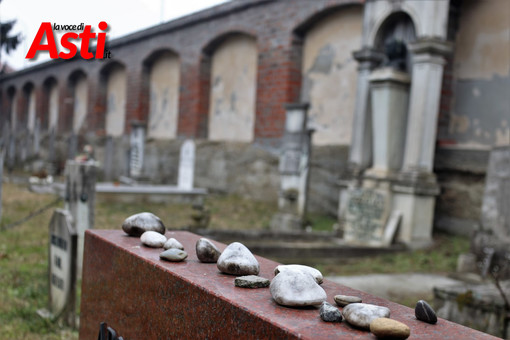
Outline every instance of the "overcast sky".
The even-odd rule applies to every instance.
[[[124,0],[119,1],[97,0],[2,0],[0,4],[0,21],[4,22],[13,19],[18,20],[12,32],[21,32],[25,38],[16,51],[7,56],[2,50],[2,62],[7,61],[10,66],[16,69],[28,67],[40,62],[49,60],[48,52],[41,52],[38,61],[26,60],[25,56],[42,22],[49,22],[59,24],[71,25],[83,23],[92,26],[94,32],[98,32],[97,24],[101,21],[106,21],[109,27],[108,36],[109,40],[161,23],[228,1],[229,0]]]

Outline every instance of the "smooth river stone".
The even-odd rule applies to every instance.
[[[352,303],[344,307],[342,312],[343,316],[348,323],[354,326],[365,329],[369,329],[370,324],[374,319],[381,318],[388,318],[390,315],[390,310],[386,307],[369,304],[361,303]]]
[[[206,263],[216,263],[221,254],[221,251],[209,240],[205,238],[202,238],[197,241],[196,246],[196,253],[199,261]]]
[[[416,305],[415,310],[415,315],[418,320],[433,324],[437,323],[437,318],[436,314],[434,310],[427,302],[423,300],[419,300]]]
[[[281,272],[272,279],[270,286],[270,291],[273,298],[280,305],[295,307],[308,306],[315,306],[320,305],[327,299],[327,295],[323,288],[318,285],[315,280],[310,274],[296,270],[288,270]]]
[[[258,275],[260,270],[260,265],[248,248],[241,243],[237,242],[233,242],[226,248],[217,260],[217,266],[220,271],[227,274],[236,275]]]
[[[361,298],[356,296],[340,295],[337,295],[333,297],[335,301],[338,306],[343,307],[349,304],[354,303],[359,303],[363,302]]]
[[[308,274],[312,275],[317,283],[320,284],[323,282],[323,276],[321,272],[315,268],[303,265],[295,264],[292,264],[288,265],[279,265],[274,269],[275,276],[279,274],[281,272],[287,270],[299,270]]]
[[[236,287],[245,288],[264,288],[269,286],[270,282],[270,280],[259,276],[253,275],[247,275],[249,276],[245,276],[237,277],[234,282]]]
[[[320,311],[320,316],[323,321],[330,322],[341,322],[342,320],[342,315],[339,309],[329,303],[325,301],[321,304]]]
[[[131,236],[140,237],[144,232],[149,231],[153,231],[157,232],[161,234],[165,234],[166,229],[163,223],[160,218],[153,214],[149,212],[144,212],[137,214],[133,215],[127,218],[122,225],[122,230]]]
[[[182,244],[174,238],[169,238],[165,243],[163,247],[165,249],[169,249],[174,248],[184,250],[184,248]]]
[[[170,248],[161,253],[160,254],[160,258],[166,260],[174,262],[180,262],[187,258],[188,254],[183,250],[176,248]]]
[[[141,235],[140,239],[143,244],[149,247],[156,248],[162,248],[167,240],[165,236],[157,232],[153,231],[147,231]]]
[[[372,321],[369,326],[370,330],[377,338],[384,339],[407,339],[410,335],[410,329],[408,326],[401,322],[387,318],[377,318]]]

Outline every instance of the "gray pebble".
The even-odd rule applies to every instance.
[[[269,286],[270,284],[270,280],[259,276],[253,275],[249,275],[247,276],[237,277],[234,282],[236,287],[245,288],[264,288]]]
[[[356,296],[340,295],[335,295],[334,298],[335,301],[338,306],[343,307],[349,304],[354,303],[361,303],[362,301],[362,299],[361,298]]]
[[[319,311],[321,319],[324,321],[329,322],[341,322],[342,320],[342,314],[339,309],[329,303],[325,301],[321,304],[320,311]]]
[[[365,329],[369,329],[370,324],[374,319],[379,318],[389,318],[390,314],[390,310],[386,307],[369,304],[361,303],[352,303],[344,307],[342,312],[343,316],[348,323],[356,327]]]
[[[170,248],[170,249],[163,251],[165,252],[160,253],[160,258],[166,260],[174,262],[180,262],[187,258],[188,254],[183,250],[175,248]]]
[[[221,254],[221,251],[209,240],[205,238],[202,238],[197,241],[196,246],[196,253],[199,261],[206,263],[216,263]]]
[[[249,249],[241,243],[237,242],[233,242],[225,249],[218,259],[217,266],[220,271],[227,274],[236,275],[258,275],[260,268],[259,263]]]
[[[165,234],[166,229],[163,223],[160,218],[153,214],[149,212],[143,212],[138,214],[133,215],[127,218],[122,225],[122,229],[129,235],[139,237],[146,231],[153,231],[157,232],[161,234]]]

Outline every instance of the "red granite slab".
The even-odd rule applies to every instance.
[[[195,244],[200,236],[184,231],[167,232],[166,237],[174,237],[182,243],[189,255],[185,262],[175,263],[159,260],[160,249],[147,248],[141,244],[139,238],[129,237],[119,230],[88,230],[85,237],[80,324],[80,339],[97,339],[100,322],[105,322],[126,340],[143,339],[348,339],[376,339],[371,333],[353,328],[346,323],[327,323],[320,320],[318,308],[289,308],[277,305],[272,299],[268,288],[262,289],[243,289],[234,286],[234,276],[221,274],[215,265],[198,262],[195,251]],[[328,294],[328,302],[334,304],[333,296],[339,294],[362,296],[363,302],[389,307],[391,311],[391,318],[406,323],[411,329],[411,339],[497,339],[489,335],[440,319],[435,326],[416,320],[413,309],[325,280],[322,286]],[[256,256],[261,268],[260,276],[272,279],[276,262]],[[226,245],[215,242],[222,251]]]

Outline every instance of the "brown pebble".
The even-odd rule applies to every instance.
[[[392,319],[386,318],[377,318],[370,323],[370,330],[377,338],[384,339],[407,339],[410,335],[410,328],[403,323]]]

